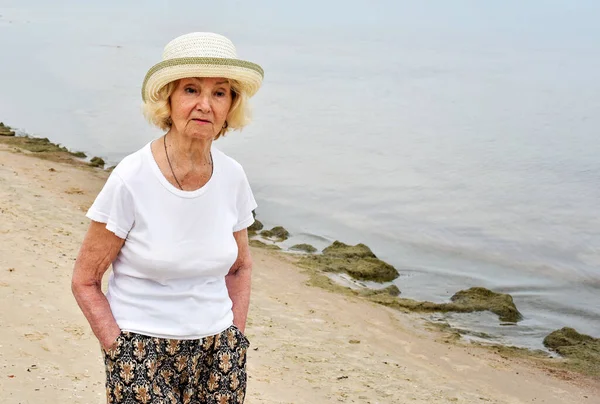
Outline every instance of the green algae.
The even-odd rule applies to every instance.
[[[391,285],[387,287],[382,289],[375,289],[367,288],[360,290],[359,294],[366,297],[379,296],[381,295],[386,296],[392,296],[394,297],[400,295],[400,289],[395,285]]]
[[[397,286],[391,285],[385,288],[376,290],[368,288],[355,289],[339,284],[326,275],[319,271],[312,268],[305,268],[305,272],[309,277],[307,285],[321,288],[328,291],[338,293],[349,296],[363,297],[384,295],[389,296],[397,296],[400,292]]]
[[[10,127],[3,124],[5,123],[0,122],[0,136],[5,136],[10,137],[15,136],[15,131]]]
[[[455,329],[445,322],[428,322],[427,327],[428,329],[436,331],[442,333],[442,342],[447,343],[456,343],[462,339],[462,335]]]
[[[544,340],[544,345],[550,349],[557,350],[563,347],[567,347],[580,345],[584,345],[588,343],[592,344],[596,342],[600,342],[600,340],[584,334],[581,334],[574,329],[569,327],[565,327],[555,331],[548,335]]]
[[[327,276],[314,269],[305,269],[309,276],[309,280],[305,283],[310,286],[318,287],[325,290],[345,295],[357,295],[356,291],[348,287],[343,286],[334,281]]]
[[[249,240],[249,245],[253,247],[261,248],[271,250],[280,250],[282,249],[278,246],[273,244],[267,244],[259,240],[254,239],[250,239],[252,240]]]
[[[0,143],[13,147],[15,152],[27,151],[32,153],[33,156],[47,160],[59,162],[67,162],[72,163],[76,161],[72,157],[82,158],[85,157],[85,153],[79,151],[74,152],[59,144],[51,142],[48,138],[32,137],[28,135],[20,136],[13,136],[9,127],[3,124],[0,128]]]
[[[264,226],[263,225],[259,220],[255,219],[254,223],[250,226],[247,228],[249,234],[255,234],[259,231],[263,229]]]
[[[299,263],[300,266],[313,268],[321,270],[325,272],[342,273],[346,273],[359,280],[382,282],[389,282],[396,278],[398,274],[394,267],[382,261],[375,258],[355,259],[347,259],[328,256],[324,255],[313,255],[302,257]]]
[[[274,239],[278,241],[283,241],[287,239],[290,235],[288,231],[284,228],[281,226],[275,226],[277,227],[274,227],[270,230],[264,230],[259,234],[262,236],[266,238]]]
[[[355,246],[347,245],[336,240],[332,245],[323,250],[323,254],[303,257],[298,263],[301,267],[318,269],[325,272],[342,273],[346,273],[356,279],[360,280],[380,282],[389,282],[396,278],[399,274],[397,270],[391,265],[377,258],[367,246],[363,244],[359,244]]]
[[[511,295],[507,294],[497,293],[482,287],[473,287],[469,289],[460,291],[453,295],[450,300],[455,304],[466,307],[473,308],[473,311],[483,311],[488,310],[498,315],[500,320],[504,322],[511,322],[515,323],[523,319],[522,314],[518,311]]]
[[[490,345],[490,349],[503,357],[523,358],[528,359],[534,358],[543,359],[550,359],[550,355],[546,352],[542,350],[538,349],[535,350],[522,347],[511,346],[497,345]]]
[[[50,142],[48,138],[40,138],[25,136],[23,137],[16,137],[12,140],[21,148],[27,150],[34,153],[45,153],[62,152],[71,154],[67,148],[54,143]]]
[[[102,168],[105,166],[105,162],[102,158],[95,156],[97,157],[94,157],[90,160],[89,165],[92,167],[97,167]]]
[[[303,243],[301,244],[297,244],[290,247],[290,250],[296,251],[300,251],[308,253],[314,253],[318,251],[315,247],[309,244]]]
[[[600,338],[595,338],[578,332],[574,329],[569,327],[565,327],[555,331],[546,336],[543,342],[546,347],[559,354],[567,360],[566,367],[594,376],[600,376]]]
[[[441,312],[456,311],[451,309],[454,307],[448,307],[448,303],[435,303],[427,301],[418,301],[413,299],[396,297],[388,295],[378,294],[375,295],[367,296],[368,299],[376,303],[399,310],[403,311],[426,312]]]
[[[457,292],[451,299],[452,303],[437,303],[426,301],[421,301],[405,298],[401,298],[388,295],[375,295],[367,296],[368,299],[376,303],[404,311],[425,312],[452,312],[465,313],[483,311],[490,311],[498,315],[501,321],[506,321],[517,322],[522,318],[510,296],[490,291],[484,288],[470,288],[472,289]]]
[[[333,257],[346,258],[346,259],[359,258],[377,258],[370,248],[364,244],[360,243],[354,246],[348,245],[336,240],[329,246],[323,250],[323,254]]]
[[[86,158],[87,156],[84,152],[78,151],[76,152],[71,152],[71,153],[74,157],[81,158]]]

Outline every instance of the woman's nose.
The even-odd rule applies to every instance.
[[[210,105],[209,97],[202,95],[201,94],[198,98],[197,105],[197,109],[205,113],[209,113],[211,108]]]

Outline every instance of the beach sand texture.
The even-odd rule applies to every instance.
[[[440,334],[427,329],[418,315],[403,313],[351,297],[336,294],[306,285],[306,276],[289,255],[253,248],[254,265],[253,292],[247,331],[251,344],[247,403],[600,403],[599,382],[564,372],[554,373],[523,360],[507,358],[478,347],[440,341]],[[15,153],[11,147],[0,145],[0,312],[0,400],[3,404],[50,403],[105,403],[103,365],[99,346],[70,292],[70,280],[73,263],[88,223],[84,214],[107,178],[107,172],[29,157],[24,153]]]

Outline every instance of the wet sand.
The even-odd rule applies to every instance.
[[[444,334],[431,330],[419,315],[399,312],[355,297],[332,293],[306,284],[308,275],[295,265],[292,255],[253,248],[254,265],[253,292],[247,333],[250,338],[248,403],[532,403],[600,403],[599,381],[562,371],[552,370],[529,360],[500,355],[482,348],[448,340]],[[24,153],[14,153],[12,147],[0,144],[0,300],[2,304],[0,317],[0,395],[2,403],[104,403],[103,370],[99,346],[69,291],[71,271],[78,248],[88,224],[84,214],[107,178],[106,171],[34,158]]]

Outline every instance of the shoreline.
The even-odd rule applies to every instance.
[[[66,160],[57,159],[56,161],[51,159],[40,160],[40,165],[31,162],[33,161],[22,160],[34,152],[27,152],[15,153],[9,149],[15,145],[7,147],[3,146],[0,151],[3,155],[10,156],[21,164],[22,171],[15,171],[16,175],[21,176],[37,176],[40,178],[35,181],[45,182],[43,178],[50,170],[52,176],[60,176],[62,171],[74,172],[78,175],[72,180],[60,184],[61,188],[65,188],[61,193],[60,197],[74,208],[80,215],[77,224],[71,224],[78,229],[75,231],[62,223],[53,221],[55,212],[51,214],[46,225],[55,226],[60,223],[61,232],[57,233],[58,237],[69,239],[72,246],[76,246],[79,240],[73,238],[74,233],[81,234],[82,230],[82,226],[86,221],[83,217],[83,213],[90,202],[95,196],[101,185],[108,175],[108,171],[100,170],[89,167],[84,163],[69,164]],[[346,302],[344,304],[358,305],[365,310],[371,310],[373,316],[390,316],[403,323],[404,327],[417,330],[416,332],[422,333],[424,328],[427,328],[421,316],[411,313],[407,313],[401,310],[394,310],[369,301],[362,296],[359,296],[334,283],[326,276],[321,272],[314,269],[306,268],[300,269],[297,265],[298,256],[293,256],[287,253],[283,254],[273,251],[266,251],[259,248],[253,247],[253,253],[255,253],[257,260],[256,266],[261,269],[264,262],[275,265],[276,264],[281,266],[281,263],[290,263],[289,267],[284,265],[286,274],[300,280],[297,287],[302,290],[302,293],[315,294],[326,300],[325,304],[318,309],[325,312],[330,300]],[[510,347],[502,348],[495,348],[486,348],[486,350],[498,350],[503,352],[498,355],[504,360],[509,361],[504,365],[510,367],[513,363],[520,366],[521,362],[526,362],[533,361],[535,367],[539,366],[543,369],[542,373],[549,373],[556,372],[555,376],[559,376],[559,379],[574,381],[578,377],[559,366],[555,368],[546,359],[518,358],[523,355],[523,351],[513,352],[514,359],[503,359],[511,357]],[[468,349],[478,352],[482,351],[473,345],[469,345],[464,341],[457,339],[457,331],[452,329],[443,329],[441,332],[438,330],[431,335],[427,335],[429,339],[437,340],[442,342],[435,342],[436,347],[440,344],[456,347],[457,350]],[[249,327],[254,337],[258,337],[261,333],[271,328],[268,321],[259,325],[257,321],[253,320]],[[283,299],[290,293],[284,288],[281,295],[274,293],[266,297],[266,302],[274,303]],[[86,337],[86,341],[93,343],[93,338],[85,328],[85,323],[78,333]],[[52,187],[57,188],[57,183],[51,183],[41,187],[49,189],[44,191],[53,192]],[[253,304],[253,310],[270,312],[271,308],[267,304],[267,308],[259,308]],[[52,260],[53,264],[57,269],[65,267],[59,262],[60,260]],[[19,248],[27,252],[31,252],[32,248],[21,244]],[[266,366],[273,368],[277,365],[269,362],[269,358],[266,357],[262,359],[268,362]],[[44,196],[34,196],[31,196],[32,204]],[[24,234],[30,234],[26,237],[34,238],[38,235],[31,235],[29,230],[24,229]],[[28,188],[23,188],[15,195],[20,195],[27,191]],[[51,335],[45,336],[42,333],[38,341],[46,339]],[[591,388],[597,379],[590,379],[589,386]],[[313,286],[320,286],[320,288],[309,287],[303,288],[307,283]],[[390,352],[393,352],[398,347],[393,346],[389,346]],[[349,327],[357,326],[350,319],[349,321]],[[394,358],[397,362],[402,362],[402,357]],[[362,344],[352,343],[353,349]],[[302,302],[296,302],[297,308],[302,306]],[[343,313],[343,316],[351,316],[352,313]],[[15,199],[13,203],[20,203],[20,199]],[[276,317],[272,312],[271,321]],[[32,323],[32,327],[36,328],[35,323]],[[360,329],[364,324],[357,325]],[[20,254],[18,250],[13,254]],[[558,360],[559,364],[565,361]],[[258,346],[259,353],[262,349]],[[258,402],[270,402],[268,401],[255,401]],[[331,321],[335,322],[335,316]],[[438,327],[444,328],[444,324]],[[309,317],[307,321],[312,322]],[[13,324],[10,321],[6,324]],[[274,271],[274,275],[279,274]],[[340,293],[330,293],[331,291]],[[387,336],[392,338],[392,334]],[[260,393],[265,396],[265,392]],[[80,171],[78,173],[72,170]],[[66,243],[67,239],[62,241]],[[18,213],[14,213],[19,217]],[[305,325],[304,321],[301,325]],[[432,334],[428,330],[427,333]],[[259,275],[259,282],[261,278]],[[302,353],[302,351],[295,354]],[[5,356],[3,353],[3,360]]]

